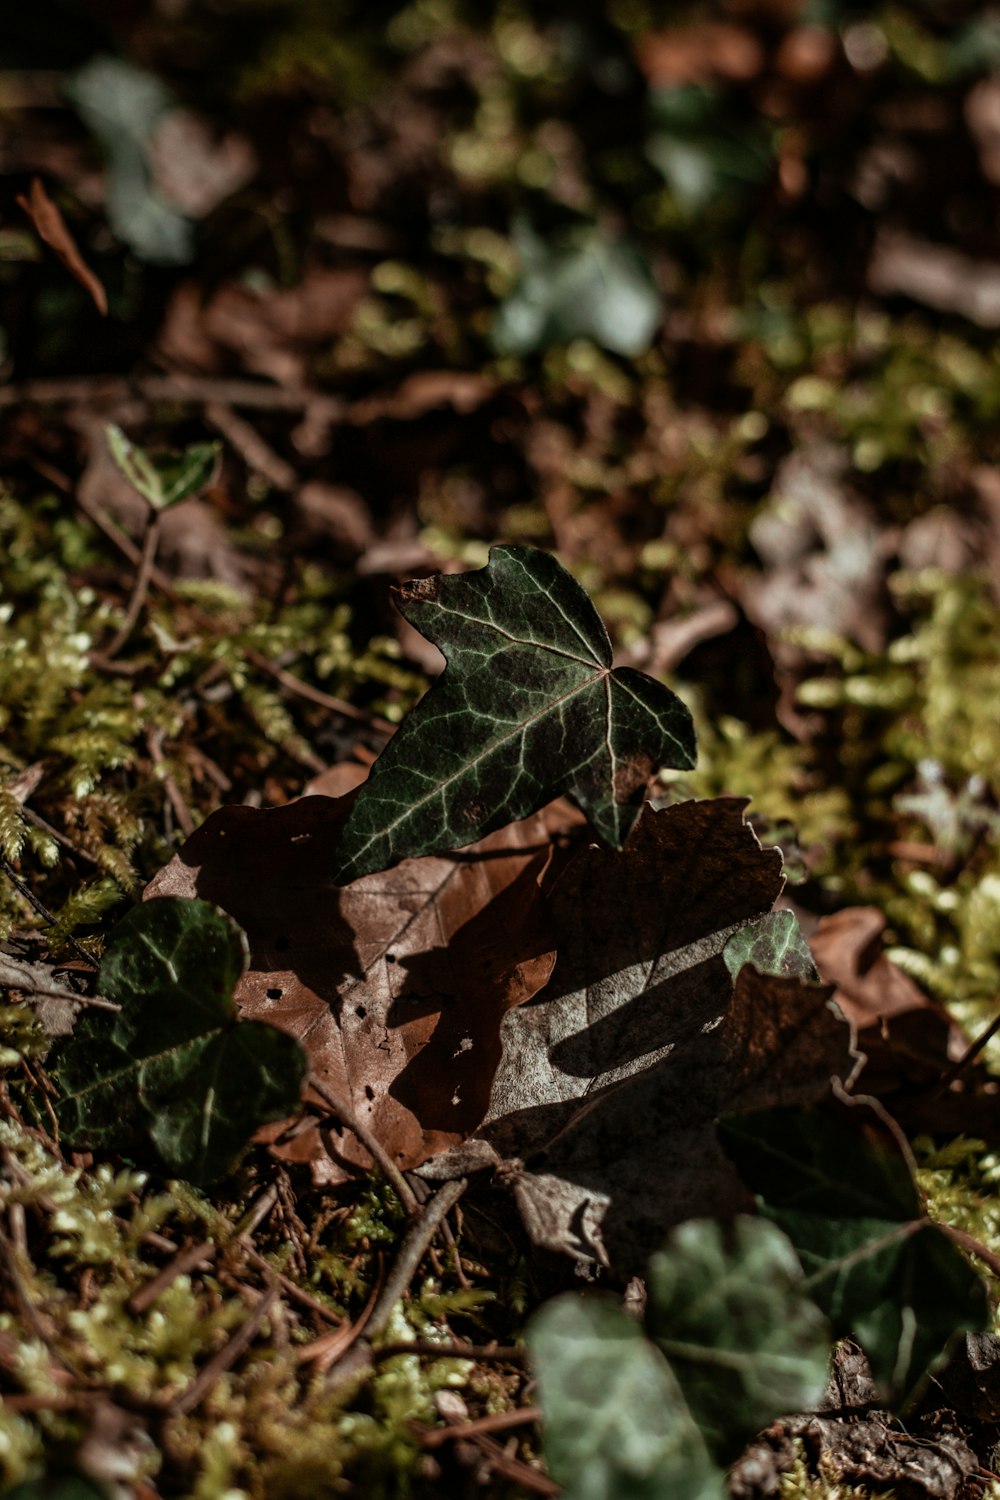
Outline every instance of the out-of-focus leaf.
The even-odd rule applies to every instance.
[[[236,923],[204,902],[163,900],[140,905],[114,930],[102,961],[99,980],[102,993],[123,1007],[112,1019],[107,1012],[90,1012],[79,1021],[60,1058],[61,1120],[68,1137],[111,1150],[130,1151],[145,1136],[171,1171],[197,1183],[223,1176],[259,1124],[288,1115],[298,1102],[304,1069],[302,1049],[288,1036],[261,1021],[239,1022],[230,996],[246,964],[246,944]]]
[[[611,646],[605,627],[582,587],[551,555],[528,547],[496,546],[486,568],[468,574],[415,580],[396,591],[403,616],[443,650],[449,666],[390,740],[357,797],[342,834],[334,875],[344,883],[411,857],[467,845],[504,824],[525,817],[564,791],[581,806],[602,840],[620,847],[636,820],[650,775],[660,766],[692,767],[696,740],[689,710],[667,687],[630,668],[613,668]]]
[[[163,511],[200,492],[211,480],[219,459],[220,445],[216,442],[193,444],[181,452],[151,452],[130,440],[118,426],[109,423],[104,429],[109,451],[120,472],[155,511]]]
[[[189,263],[195,250],[191,221],[158,194],[153,187],[149,159],[150,144],[157,122],[171,104],[171,96],[158,78],[124,59],[103,55],[92,58],[66,82],[66,92],[103,149],[108,163],[107,210],[113,232],[143,260],[166,265]]]
[[[107,1491],[81,1475],[75,1474],[64,1474],[44,1477],[26,1481],[5,1492],[6,1500],[107,1500]]]
[[[744,964],[750,964],[763,974],[798,976],[804,979],[817,981],[819,976],[809,948],[794,913],[787,911],[770,912],[745,926],[728,941],[723,956],[730,972],[735,979]]]
[[[500,1052],[500,1024],[507,1010],[531,998],[552,973],[554,947],[538,879],[550,855],[549,840],[541,817],[510,825],[460,854],[405,861],[392,870],[338,888],[329,874],[350,799],[312,795],[267,811],[234,805],[214,812],[147,887],[146,896],[205,897],[231,914],[244,929],[250,949],[250,967],[235,988],[235,1000],[244,1016],[267,1020],[303,1043],[313,1076],[352,1108],[403,1170],[464,1140],[483,1118]],[[371,1159],[349,1130],[331,1127],[328,1102],[307,1087],[306,1100],[318,1104],[323,1118],[302,1120],[286,1140],[276,1141],[280,1127],[267,1131],[275,1155],[310,1164],[315,1181],[330,1185],[371,1164]]]
[[[693,83],[654,90],[651,96],[652,131],[645,147],[650,161],[663,176],[681,212],[693,219],[720,198],[742,197],[748,188],[766,180],[773,170],[774,158],[759,125],[738,124],[727,117],[725,98],[716,91]]]
[[[578,339],[588,339],[612,352],[634,357],[648,350],[663,317],[663,304],[646,260],[631,242],[596,229],[551,244],[542,239],[523,221],[515,227],[511,238],[520,256],[521,268],[518,283],[496,312],[491,339],[498,353],[524,355]]]
[[[48,195],[40,178],[32,179],[29,195],[19,195],[17,201],[29,217],[39,237],[49,247],[70,273],[86,289],[102,316],[108,312],[107,296],[103,285],[84,260],[59,208]]]
[[[651,1258],[648,1279],[647,1328],[667,1357],[712,1453],[720,1463],[730,1463],[751,1436],[778,1416],[810,1408],[822,1397],[828,1378],[830,1339],[825,1319],[807,1293],[800,1264],[786,1235],[765,1220],[740,1216],[727,1226],[710,1219],[693,1220],[673,1230],[663,1249]]]
[[[877,1381],[889,1400],[907,1399],[940,1360],[954,1334],[986,1327],[989,1309],[983,1285],[966,1259],[940,1229],[926,1218],[908,1165],[897,1143],[867,1111],[862,1125],[824,1113],[781,1109],[728,1118],[718,1126],[722,1143],[749,1187],[760,1196],[764,1211],[792,1240],[806,1275],[809,1292],[829,1318],[835,1335],[853,1333],[865,1350]]]
[[[715,1468],[670,1367],[658,1349],[644,1337],[641,1326],[607,1299],[568,1294],[551,1300],[532,1318],[527,1335],[544,1415],[543,1438],[548,1469],[565,1490],[565,1500],[684,1500],[723,1500],[723,1474]]]

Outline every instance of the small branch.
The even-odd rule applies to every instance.
[[[253,1340],[278,1296],[280,1285],[276,1279],[259,1300],[253,1311],[236,1332],[209,1362],[204,1367],[184,1391],[169,1402],[168,1410],[171,1415],[186,1415],[197,1407],[219,1379],[236,1361]]]
[[[422,1217],[410,1230],[404,1240],[396,1261],[388,1277],[366,1327],[366,1334],[369,1341],[376,1339],[385,1331],[395,1307],[410,1284],[424,1255],[445,1217],[458,1201],[468,1186],[468,1180],[463,1178],[446,1183],[424,1206]]]
[[[124,622],[106,648],[91,653],[91,660],[98,666],[113,659],[132,634],[149,590],[159,538],[161,517],[159,512],[151,510],[148,514],[138,569]]]
[[[83,377],[28,380],[0,388],[0,408],[24,405],[67,404],[74,405],[111,406],[139,398],[152,402],[158,401],[197,405],[216,403],[249,409],[297,412],[308,408],[321,414],[330,422],[340,420],[345,410],[342,400],[313,389],[293,389],[251,380],[174,374],[165,376],[117,377]]]
[[[89,996],[78,994],[66,987],[59,985],[42,965],[19,961],[0,953],[0,985],[19,991],[31,999],[50,999],[115,1012],[121,1009],[120,1005],[100,996]]]
[[[374,1134],[360,1119],[349,1102],[340,1098],[318,1077],[311,1075],[307,1084],[316,1091],[340,1120],[355,1136],[377,1163],[396,1191],[401,1203],[411,1218],[418,1218],[421,1213],[421,1207],[399,1168]]]
[[[426,1448],[437,1447],[448,1441],[454,1440],[458,1441],[526,1425],[533,1425],[541,1420],[542,1414],[540,1407],[528,1406],[491,1415],[471,1421],[423,1431],[421,1435],[422,1445]]]
[[[412,1355],[434,1359],[465,1359],[482,1362],[503,1364],[526,1365],[527,1359],[525,1351],[515,1346],[482,1346],[457,1342],[447,1343],[438,1343],[427,1340],[417,1340],[410,1342],[397,1342],[383,1345],[372,1352],[372,1362],[376,1364],[401,1355]]]
[[[5,856],[0,856],[0,867],[20,895],[49,926],[57,926],[56,919],[20,878],[9,861]],[[96,971],[99,965],[74,937],[67,936],[65,940],[67,944],[83,962]]]
[[[189,809],[182,796],[172,773],[165,767],[166,763],[162,751],[162,733],[151,729],[147,733],[146,738],[151,758],[154,764],[161,772],[160,780],[172,807],[179,826],[186,837],[190,837],[196,826]]]

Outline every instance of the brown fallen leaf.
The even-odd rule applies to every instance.
[[[40,178],[34,177],[31,183],[28,196],[18,195],[17,202],[28,216],[41,240],[49,247],[70,273],[87,291],[102,316],[107,316],[108,307],[106,291],[96,275],[85,262],[73,236],[68,228],[58,207],[48,195]]]
[[[572,862],[550,897],[559,955],[551,982],[536,1000],[507,1014],[501,1030],[503,1052],[484,1122],[466,1144],[422,1168],[422,1175],[438,1179],[488,1165],[502,1167],[535,1242],[583,1260],[610,1263],[624,1276],[640,1270],[668,1227],[691,1216],[725,1214],[746,1206],[745,1192],[715,1140],[713,1121],[721,1112],[816,1100],[827,1091],[831,1075],[851,1070],[850,1029],[830,1002],[831,988],[742,969],[735,988],[722,955],[726,943],[741,926],[770,909],[782,886],[780,853],[762,848],[744,818],[745,801],[726,798],[645,811],[623,851],[588,848]]]
[[[888,1104],[894,1116],[910,1130],[955,1130],[997,1139],[997,1087],[980,1061],[970,1065],[945,1088],[938,1085],[968,1049],[969,1038],[943,1005],[930,997],[882,951],[886,917],[875,907],[847,908],[823,919],[808,941],[822,979],[835,986],[834,1000],[857,1030],[858,1049],[866,1057],[858,1088]]]
[[[243,1016],[267,1020],[303,1042],[312,1072],[334,1095],[347,1101],[399,1166],[406,1170],[464,1140],[483,1118],[500,1052],[499,1026],[506,1011],[533,996],[553,970],[554,954],[538,880],[549,856],[549,841],[541,819],[525,819],[453,855],[412,860],[339,889],[328,875],[350,799],[313,795],[277,809],[225,808],[212,815],[146,889],[145,896],[203,897],[221,906],[245,928],[250,948],[250,967],[234,993]],[[372,1163],[349,1130],[331,1129],[308,1116],[284,1142],[282,1126],[266,1131],[276,1155],[312,1163],[315,1180],[331,1184]],[[328,1115],[318,1095],[306,1095]]]

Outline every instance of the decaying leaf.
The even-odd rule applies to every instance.
[[[464,575],[413,580],[397,591],[402,614],[444,651],[450,665],[400,727],[374,766],[349,815],[338,850],[335,875],[341,882],[382,869],[403,858],[469,844],[514,818],[523,818],[563,791],[580,804],[602,840],[620,847],[636,820],[650,775],[664,765],[690,769],[694,762],[695,738],[690,712],[667,687],[631,669],[612,669],[611,644],[602,620],[579,583],[549,554],[528,547],[496,546],[486,568]]]
[[[223,808],[208,819],[146,890],[146,897],[199,895],[233,915],[246,932],[252,960],[234,995],[245,1017],[269,1020],[305,1045],[312,1072],[335,1096],[347,1100],[402,1168],[411,1168],[468,1137],[484,1116],[500,1051],[499,1029],[505,1011],[531,997],[547,979],[555,961],[537,881],[549,855],[549,840],[540,818],[512,825],[458,854],[405,861],[392,870],[338,888],[330,874],[351,797],[312,796],[266,812],[245,807]],[[312,1161],[318,1181],[341,1181],[351,1168],[371,1166],[370,1156],[348,1131],[323,1128],[307,1114],[298,1133],[273,1149],[289,1158]],[[326,1116],[330,1109],[307,1090]]]
[[[742,968],[734,986],[722,952],[736,930],[769,910],[782,885],[780,852],[762,849],[743,817],[744,801],[723,799],[645,811],[622,852],[591,848],[576,857],[551,897],[559,958],[551,981],[540,998],[507,1014],[501,1032],[503,1052],[483,1125],[466,1145],[422,1169],[427,1176],[442,1177],[480,1165],[505,1163],[529,1231],[538,1242],[585,1260],[611,1261],[621,1273],[640,1270],[669,1227],[690,1217],[735,1212],[747,1205],[746,1193],[715,1140],[713,1121],[719,1114],[754,1102],[807,1101],[824,1095],[832,1075],[850,1070],[850,1032],[824,986]]]
[[[40,238],[54,253],[70,273],[85,289],[102,315],[106,315],[108,310],[107,294],[103,285],[85,261],[57,205],[51,200],[40,179],[36,177],[32,181],[28,195],[18,195],[17,202],[28,216]]]

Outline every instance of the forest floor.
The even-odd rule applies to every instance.
[[[783,853],[785,896],[846,1014],[871,1037],[869,1085],[904,1128],[930,1211],[1000,1257],[997,999],[1000,964],[1000,15],[956,0],[702,0],[698,3],[385,0],[40,0],[7,21],[0,104],[0,938],[0,1492],[57,1498],[556,1495],[545,1465],[524,1323],[552,1295],[581,1283],[570,1259],[533,1243],[502,1183],[483,1174],[442,1201],[440,1233],[406,1241],[428,1185],[353,1168],[318,1166],[320,1126],[300,1148],[260,1139],[221,1182],[195,1187],[132,1151],[76,1150],[60,1129],[58,1055],[44,985],[85,996],[112,932],[210,814],[225,806],[278,809],[351,790],[441,669],[441,653],[394,609],[392,584],[483,567],[497,542],[550,550],[586,589],[608,627],[617,661],[671,685],[698,727],[697,767],[660,772],[655,801],[747,797],[753,832]],[[790,1442],[767,1467],[736,1466],[734,1494],[804,1497],[990,1494],[1000,1429],[1000,1344],[972,1396],[935,1392],[975,1461],[927,1479],[898,1455],[839,1467]],[[156,518],[113,454],[115,427],[144,450],[194,451],[205,467],[193,494]]]

